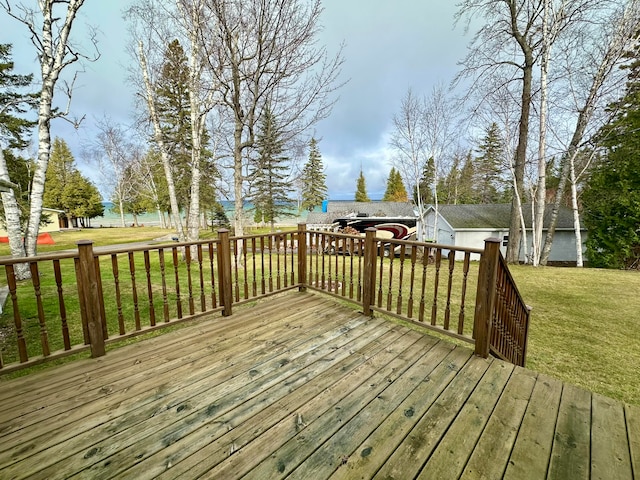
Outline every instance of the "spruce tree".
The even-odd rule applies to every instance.
[[[256,210],[256,217],[270,225],[273,232],[276,217],[290,215],[291,202],[289,195],[291,188],[288,178],[288,158],[284,154],[284,143],[282,139],[282,134],[268,105],[261,118],[257,140],[257,148],[258,158],[254,161],[250,175],[253,193],[250,198]]]
[[[357,182],[356,190],[355,195],[355,202],[370,202],[369,198],[366,191],[366,185],[365,178],[362,171],[361,169]]]
[[[387,181],[387,185],[385,193],[383,197],[383,201],[394,202],[406,202],[408,199],[407,192],[400,174],[396,169],[392,167]]]
[[[433,191],[436,175],[434,158],[430,157],[424,165],[422,175],[417,185],[417,189],[414,193],[414,202],[418,204],[418,195],[420,195],[421,201],[424,206],[435,202],[435,196]]]
[[[500,167],[503,153],[503,149],[497,124],[495,122],[485,129],[485,134],[477,150],[478,155],[475,159],[474,165],[473,180],[475,193],[474,195],[476,203],[488,204],[497,202],[500,197],[503,186]]]
[[[321,155],[319,151],[316,138],[312,138],[309,145],[309,158],[302,171],[302,210],[312,211],[316,207],[321,205],[323,200],[327,198],[327,193],[326,176],[324,172],[324,168]]]
[[[46,189],[43,200],[46,207],[62,210],[73,226],[77,226],[77,219],[84,226],[88,226],[84,220],[94,218],[103,214],[103,207],[100,194],[96,187],[77,170],[73,156],[66,142],[59,138],[55,138],[52,147],[50,160],[46,175]]]
[[[598,135],[598,142],[603,152],[597,159],[582,195],[584,223],[588,230],[587,255],[591,266],[640,269],[640,134],[640,53],[640,41],[629,55],[632,60],[628,67],[627,83],[624,97],[610,105],[611,112],[615,112],[610,122],[601,129]]]

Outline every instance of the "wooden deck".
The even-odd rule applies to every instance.
[[[504,362],[472,356],[472,351],[381,319],[365,317],[325,296],[291,292],[225,318],[213,316],[195,326],[121,348],[95,360],[82,360],[23,378],[0,382],[0,479],[115,478],[252,478],[257,479],[288,478],[311,479],[337,478],[426,479],[479,478],[640,479],[640,407],[623,404]]]

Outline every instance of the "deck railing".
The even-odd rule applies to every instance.
[[[365,236],[307,230],[304,224],[298,230],[232,238],[227,230],[220,230],[216,240],[113,249],[95,249],[90,241],[79,241],[77,251],[0,261],[5,270],[9,296],[5,311],[0,319],[0,374],[86,350],[94,357],[104,355],[108,344],[215,312],[230,316],[234,306],[291,289],[311,289],[358,304],[366,315],[380,312],[423,325],[431,329],[474,344],[478,355],[492,354],[524,366],[529,313],[500,254],[498,241],[489,239],[484,250],[377,238],[375,229],[370,229]],[[16,280],[15,264],[28,263],[32,279],[23,281]]]

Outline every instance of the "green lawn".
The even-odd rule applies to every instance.
[[[640,291],[640,274],[636,272],[590,269],[514,266],[511,270],[522,295],[526,302],[533,307],[528,348],[527,367],[617,399],[640,405],[640,377],[637,373],[637,367],[640,363],[640,297],[634,293]],[[167,230],[149,227],[136,228],[106,228],[52,234],[56,244],[40,251],[74,248],[77,241],[83,239],[93,239],[96,245],[106,245],[148,240],[167,235]],[[144,266],[138,263],[139,287],[144,293]],[[474,278],[467,301],[471,302],[475,288]],[[8,253],[8,247],[4,244],[0,249],[0,255]],[[103,259],[105,272],[111,267],[108,259]],[[473,307],[469,302],[466,312],[472,317]],[[68,268],[69,280],[64,280],[72,283],[72,269]],[[45,270],[42,275],[43,280],[51,276]],[[467,326],[472,325],[472,318],[468,317]],[[37,340],[38,329],[36,324],[34,336]],[[145,304],[141,302],[140,307],[144,314]],[[54,296],[54,289],[45,296]],[[123,276],[123,287],[128,279]],[[155,301],[161,301],[156,293]],[[3,317],[4,323],[11,320]]]
[[[640,376],[637,371],[640,359],[640,274],[636,272],[611,270],[516,266],[511,268],[515,280],[526,302],[532,306],[527,367],[617,399],[640,405]]]

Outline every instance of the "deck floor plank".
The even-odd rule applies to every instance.
[[[434,403],[419,420],[403,442],[386,461],[373,478],[380,479],[392,479],[403,480],[415,477],[440,441],[491,364],[491,361],[472,358],[459,372],[457,376],[448,385]]]
[[[465,468],[461,478],[467,480],[493,478],[502,478],[504,473],[536,381],[536,376],[534,372],[517,367],[514,371],[505,388]],[[491,462],[487,462],[487,458],[491,458]]]
[[[430,375],[422,382],[418,386],[392,414],[384,420],[380,426],[355,448],[345,464],[340,466],[332,475],[332,479],[370,479],[393,453],[415,425],[417,420],[421,418],[470,358],[472,351],[458,348],[449,353]]]
[[[562,382],[540,374],[537,379],[512,452],[504,476],[504,480],[542,480],[546,478],[552,449],[557,417],[562,391]]]
[[[247,384],[247,379],[269,378],[269,373],[295,368],[296,364],[288,359],[307,354],[319,345],[325,345],[335,338],[347,339],[346,333],[350,330],[350,324],[338,316],[332,322],[318,323],[315,327],[309,326],[307,335],[318,334],[311,337],[305,336],[303,341],[291,343],[291,348],[274,349],[269,356],[263,356],[264,348],[254,349],[250,355],[242,353],[243,343],[236,343],[233,350],[225,352],[226,362],[202,368],[197,380],[192,380],[181,388],[177,388],[169,395],[154,396],[150,399],[147,393],[143,393],[142,397],[145,408],[135,408],[135,402],[125,415],[115,417],[112,421],[74,437],[69,441],[31,456],[29,460],[37,468],[41,469],[37,474],[43,478],[55,478],[62,465],[80,470],[92,467],[99,470],[98,464],[109,470],[111,465],[121,465],[116,461],[119,455],[112,461],[107,459],[123,450],[129,452],[126,447],[132,445],[139,449],[131,458],[146,454],[146,444],[144,439],[164,422],[170,425],[176,422],[188,422],[199,412],[198,407],[205,409],[205,416],[216,399]],[[269,337],[261,339],[258,344],[272,345],[278,338],[269,333]],[[61,459],[60,447],[75,453],[70,457]],[[366,319],[362,317],[355,319],[352,328],[364,323]],[[42,469],[52,459],[59,460]],[[91,478],[98,478],[97,472],[92,471]],[[211,395],[211,389],[215,389],[215,395]],[[300,330],[291,325],[294,331]],[[325,348],[331,349],[332,344]]]
[[[482,378],[442,440],[417,478],[422,479],[445,478],[458,478],[461,474],[479,439],[495,407],[511,376],[514,369],[513,365],[501,362],[494,362]]]
[[[625,404],[625,414],[627,429],[632,470],[634,475],[634,479],[640,479],[640,406]]]
[[[344,385],[346,395],[333,394],[340,400],[328,405],[318,405],[319,410],[314,410],[312,405],[306,405],[297,412],[302,420],[302,425],[293,417],[285,419],[265,434],[259,443],[252,443],[243,449],[245,463],[240,467],[239,462],[225,462],[221,467],[210,470],[203,478],[238,478],[246,473],[252,478],[282,478],[293,470],[312,453],[316,446],[321,444],[347,422],[375,397],[379,395],[414,362],[421,351],[436,342],[417,333],[417,337],[409,334],[404,343],[397,342],[389,347],[395,355],[391,360],[383,363],[372,364],[376,371],[362,383],[354,389],[352,385]],[[229,459],[234,460],[235,455]]]
[[[562,393],[551,456],[548,475],[549,480],[559,480],[572,479],[579,480],[584,479],[588,480],[590,476],[591,432],[591,394],[587,391],[571,385],[565,384]]]
[[[2,441],[0,452],[11,446],[16,439],[23,443],[39,434],[38,430],[29,427],[49,418],[47,437],[51,436],[52,430],[66,429],[69,439],[79,432],[69,430],[69,425],[76,421],[82,431],[89,430],[104,422],[103,410],[107,410],[108,418],[115,418],[131,410],[130,403],[137,402],[137,408],[144,407],[140,399],[153,400],[183,388],[183,384],[193,382],[212,374],[209,370],[201,370],[201,367],[213,363],[220,364],[218,359],[221,354],[232,355],[234,349],[238,348],[238,335],[251,335],[252,346],[244,349],[238,361],[254,353],[262,351],[265,343],[276,341],[282,344],[276,348],[284,349],[287,341],[296,337],[298,333],[285,325],[276,323],[254,330],[238,331],[234,337],[228,338],[219,337],[214,334],[210,336],[203,332],[198,340],[207,344],[206,348],[198,349],[196,354],[191,344],[180,359],[167,358],[154,367],[147,365],[142,370],[136,357],[128,375],[122,375],[121,371],[117,372],[118,380],[109,383],[95,384],[83,382],[82,387],[83,395],[79,396],[76,388],[76,396],[80,398],[75,402],[57,402],[43,393],[36,404],[43,405],[37,413],[17,415],[10,421],[5,421],[0,414],[0,437]],[[82,405],[89,405],[90,415],[83,409]],[[158,384],[158,378],[163,378],[165,382]]]
[[[239,449],[254,439],[260,434],[294,412],[317,396],[332,388],[346,377],[352,378],[360,372],[368,358],[384,349],[388,342],[394,342],[406,333],[399,328],[389,328],[385,330],[382,325],[373,331],[334,351],[332,357],[319,358],[317,361],[327,365],[323,372],[311,377],[311,371],[302,370],[296,377],[279,384],[248,401],[213,419],[197,432],[187,437],[183,437],[154,456],[149,457],[126,472],[133,478],[157,478],[165,473],[174,477],[185,471],[193,473],[194,466],[206,460],[207,464],[198,468],[209,468],[227,457],[232,448]],[[341,350],[345,350],[348,356],[344,356]]]
[[[606,480],[610,479],[625,480],[633,480],[627,430],[625,420],[624,406],[620,403],[598,394],[592,394],[592,414],[591,447],[592,452],[591,467],[591,480]]]
[[[322,479],[505,478],[513,479],[640,478],[640,408],[603,397],[501,361],[476,357],[469,348],[455,345],[379,317],[368,318],[322,294],[289,292],[248,308],[238,308],[230,318],[216,313],[202,318],[194,325],[109,352],[102,358],[81,360],[22,378],[0,382],[0,479],[152,479],[198,478],[231,479],[299,478]]]

